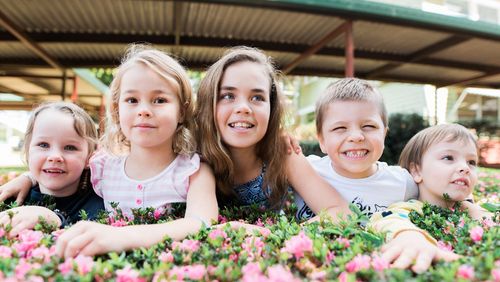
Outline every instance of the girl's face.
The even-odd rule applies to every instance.
[[[270,79],[264,67],[256,63],[247,61],[245,62],[239,62],[227,67],[222,78],[216,104],[216,123],[223,141],[230,149],[243,149],[254,148],[259,141],[265,136],[268,126],[270,114]]]
[[[410,170],[415,181],[419,184],[420,196],[421,200],[445,207],[447,206],[442,194],[447,194],[453,202],[465,200],[472,192],[474,187],[477,182],[477,175],[476,166],[478,157],[476,147],[471,141],[464,141],[459,140],[451,142],[444,141],[431,145],[427,151],[423,154],[421,166]]]
[[[334,101],[328,106],[323,114],[325,118],[318,138],[322,151],[328,155],[332,161],[332,165],[336,172],[345,177],[352,178],[365,178],[371,176],[377,171],[377,167],[376,163],[382,155],[384,148],[384,142],[386,130],[381,117],[379,109],[373,102],[367,101]]]
[[[173,139],[178,125],[181,121],[180,102],[175,89],[163,78],[150,68],[142,64],[137,64],[125,72],[122,78],[120,86],[120,96],[118,106],[120,127],[124,135],[130,142],[132,150],[135,146],[145,148],[155,148],[159,149],[172,148]]]
[[[86,166],[89,155],[89,143],[74,130],[74,120],[69,114],[50,109],[42,111],[36,118],[28,151],[29,170],[38,182],[43,193],[60,197],[74,194],[77,190],[82,172]]]

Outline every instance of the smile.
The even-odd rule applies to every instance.
[[[65,171],[60,169],[43,169],[42,171],[45,173],[49,173],[53,174],[51,173],[61,174],[65,173]]]
[[[344,152],[343,153],[343,154],[350,158],[361,158],[367,155],[368,154],[368,150],[352,150]]]
[[[246,122],[236,122],[232,123],[229,123],[229,126],[232,128],[244,128],[246,129],[254,127],[254,125],[250,123]]]

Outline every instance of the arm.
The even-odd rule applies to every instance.
[[[491,219],[493,218],[493,214],[489,212],[477,204],[469,202],[470,201],[462,201],[461,203],[463,207],[464,208],[468,210],[469,215],[472,219],[479,220],[483,219],[485,217]]]
[[[287,156],[286,165],[288,180],[291,185],[299,194],[304,200],[308,206],[312,209],[315,214],[319,214],[320,211],[325,210],[331,215],[334,221],[337,221],[339,215],[346,215],[350,213],[350,211],[347,203],[337,191],[325,180],[317,173],[307,160],[303,154],[292,154]],[[317,219],[316,217],[312,219]]]
[[[4,185],[0,186],[0,201],[4,201],[12,197],[16,197],[16,201],[18,204],[22,204],[32,186],[32,182],[30,178],[23,174],[13,179]]]
[[[456,260],[459,256],[452,252],[444,251],[438,248],[436,240],[427,233],[416,226],[409,220],[408,215],[412,210],[422,211],[422,203],[417,201],[411,201],[407,202],[393,204],[384,212],[375,213],[371,218],[368,226],[380,232],[387,232],[387,238],[388,243],[381,248],[382,254],[382,258],[389,262],[392,262],[392,267],[399,268],[406,268],[413,264],[412,270],[418,273],[425,271],[431,264],[434,261],[442,259],[447,261]]]
[[[190,186],[187,198],[187,204],[185,216],[184,218],[161,224],[127,226],[123,227],[116,227],[90,222],[80,222],[62,234],[58,239],[56,245],[56,253],[61,256],[68,257],[73,257],[79,254],[92,255],[101,254],[113,251],[122,251],[142,247],[147,247],[162,241],[167,235],[175,240],[181,240],[190,234],[197,232],[203,225],[203,223],[210,224],[212,220],[217,220],[218,214],[217,203],[215,193],[215,179],[209,167],[205,164],[200,164],[200,170],[190,177]]]
[[[10,223],[13,229],[9,233],[9,237],[15,237],[22,231],[26,229],[33,229],[35,225],[39,222],[39,218],[43,217],[48,223],[55,224],[59,227],[62,223],[61,220],[56,213],[44,207],[36,206],[20,206],[0,213],[0,226],[4,226]],[[11,220],[11,217],[7,214],[11,211],[14,215]]]

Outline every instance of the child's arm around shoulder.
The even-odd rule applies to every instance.
[[[32,186],[36,185],[36,183],[32,183],[33,177],[27,172],[15,178],[1,186],[0,187],[0,203],[12,197],[16,197],[16,201],[18,204],[22,204]]]
[[[190,185],[187,197],[185,218],[174,220],[166,223],[146,225],[136,225],[121,227],[115,227],[93,222],[81,221],[61,235],[58,240],[56,246],[56,253],[61,256],[68,257],[73,257],[78,254],[91,255],[101,254],[113,251],[122,251],[142,247],[147,247],[160,242],[167,236],[175,240],[182,240],[188,235],[197,232],[205,224],[210,225],[212,220],[217,220],[218,214],[218,210],[215,191],[215,180],[212,172],[208,165],[202,163],[199,170],[190,177]]]
[[[304,155],[301,153],[287,155],[286,164],[286,171],[289,183],[299,194],[304,200],[307,205],[312,209],[314,213],[319,214],[320,211],[325,210],[331,215],[334,220],[337,220],[340,214],[345,215],[350,213],[348,205],[344,198],[324,179],[316,172]]]
[[[466,200],[461,202],[462,206],[468,210],[468,213],[471,218],[476,220],[480,220],[484,218],[492,219],[493,217],[493,213],[489,212],[477,204],[476,203],[472,203]]]

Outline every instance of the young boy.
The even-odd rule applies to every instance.
[[[398,166],[389,166],[385,163],[378,161],[384,151],[384,141],[388,127],[388,119],[382,95],[366,81],[354,78],[345,78],[332,83],[319,98],[316,105],[316,127],[321,150],[328,155],[322,158],[315,156],[308,156],[309,161],[319,174],[324,178],[349,202],[357,205],[364,214],[370,217],[373,213],[385,210],[390,204],[418,197],[418,189],[410,174]],[[301,220],[312,218],[314,214],[297,193],[294,198],[298,208],[297,218]]]
[[[383,249],[388,260],[398,259],[407,263],[416,258],[414,270],[418,271],[424,270],[437,258],[451,259],[454,257],[441,251],[422,252],[417,255],[412,254],[409,247],[423,236],[432,242],[436,241],[423,231],[416,232],[415,227],[407,215],[412,211],[422,212],[423,202],[427,202],[445,208],[452,208],[456,202],[461,202],[473,219],[491,218],[492,214],[482,209],[479,205],[468,202],[467,197],[471,194],[478,179],[476,168],[478,156],[477,151],[478,150],[475,136],[464,127],[457,124],[445,124],[426,128],[414,136],[406,145],[401,154],[399,164],[410,172],[414,180],[418,185],[420,192],[418,200],[413,200],[392,204],[384,213],[377,213],[372,216],[369,226],[378,231],[387,232],[387,238],[390,242]]]

